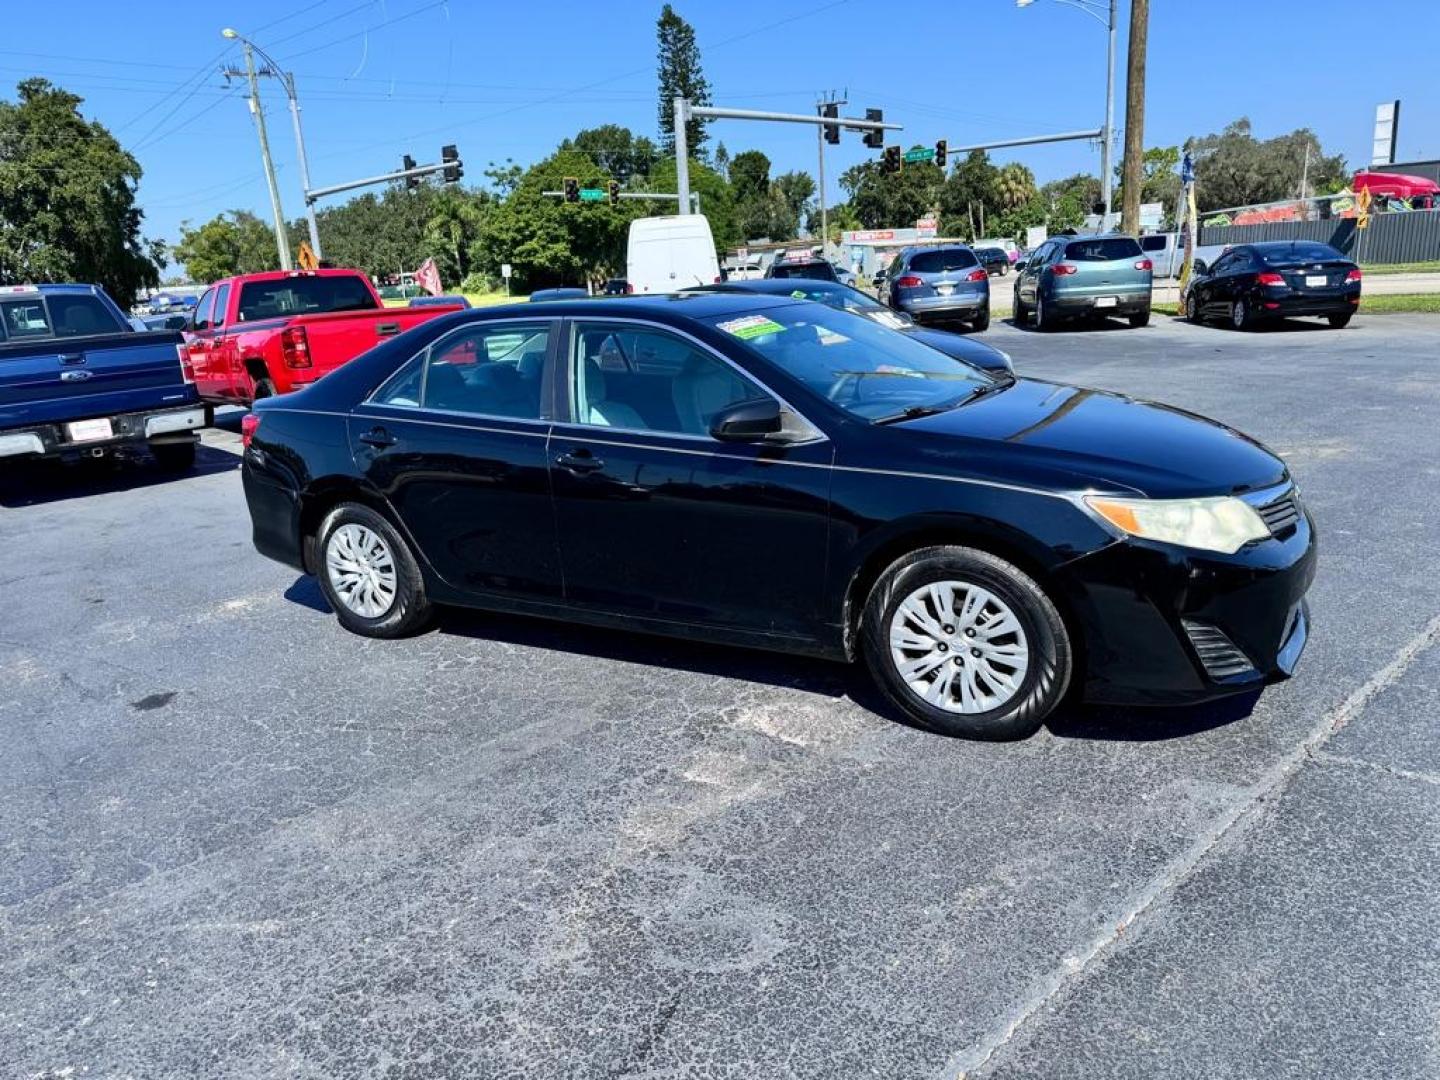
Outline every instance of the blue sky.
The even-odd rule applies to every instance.
[[[228,23],[257,41],[296,75],[316,186],[395,169],[402,153],[436,161],[442,142],[456,141],[466,162],[467,182],[478,181],[488,160],[532,163],[577,129],[613,122],[655,136],[655,2],[635,0],[527,3],[470,0],[252,0],[242,5],[180,4],[155,7],[98,0],[68,0],[53,6],[26,3],[8,14],[0,50],[0,85],[11,98],[16,80],[38,73],[86,97],[83,112],[106,123],[140,160],[147,235],[176,240],[182,220],[200,222],[229,207],[269,214],[255,134],[238,82],[228,89],[219,67],[240,62],[239,50],[219,35]],[[954,145],[1006,137],[1098,127],[1103,113],[1105,34],[1100,23],[1054,0],[1018,10],[1012,0],[969,0],[901,5],[854,0],[681,0],[675,7],[694,25],[717,105],[809,112],[822,91],[847,91],[854,115],[873,105],[906,126],[899,141],[929,143],[943,135]],[[1440,40],[1440,4],[1409,4],[1388,23],[1342,0],[1152,0],[1145,143],[1175,143],[1247,114],[1262,137],[1311,126],[1329,152],[1343,152],[1354,167],[1368,160],[1374,105],[1402,98],[1400,158],[1440,157],[1440,89],[1435,80],[1435,43]],[[816,139],[810,128],[728,121],[715,124],[711,134],[733,152],[756,147],[771,157],[775,171],[816,168]],[[281,86],[272,79],[261,84],[287,219],[303,210],[293,140]],[[1083,169],[1098,172],[1098,152],[1086,142],[996,151],[995,158],[1028,164],[1041,182]],[[826,153],[831,199],[840,197],[835,176],[868,154],[855,134]],[[1124,54],[1129,4],[1121,0],[1116,125],[1124,120]]]

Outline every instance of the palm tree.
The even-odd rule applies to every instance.
[[[996,189],[1001,205],[1007,210],[1017,209],[1030,201],[1038,193],[1033,174],[1027,167],[1017,163],[1008,163],[1001,168],[996,179]]]

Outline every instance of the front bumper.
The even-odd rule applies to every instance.
[[[1062,567],[1064,583],[1079,621],[1085,654],[1087,701],[1122,704],[1157,704],[1200,701],[1259,688],[1292,676],[1309,636],[1310,622],[1305,597],[1316,572],[1316,548],[1312,521],[1303,510],[1293,529],[1230,555],[1188,550],[1137,540],[1120,541]]]
[[[29,425],[0,432],[0,458],[57,458],[93,456],[127,445],[193,442],[199,430],[211,422],[210,408],[197,404],[175,408],[156,409],[79,418],[70,422]],[[71,436],[70,424],[89,420],[109,420],[111,437],[96,439],[76,439]]]

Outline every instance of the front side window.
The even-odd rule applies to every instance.
[[[223,326],[228,308],[228,297],[231,286],[227,283],[217,287],[214,309],[209,316],[211,328]]]
[[[794,304],[766,308],[752,314],[720,316],[706,321],[839,407],[865,420],[874,420],[913,407],[946,407],[995,381],[974,367],[857,315],[820,306]]]
[[[505,324],[475,326],[455,331],[437,341],[403,367],[382,386],[373,399],[376,403],[482,416],[537,420],[542,418],[542,390],[545,361],[549,345],[549,326]]]
[[[213,326],[212,317],[213,307],[216,291],[214,287],[203,293],[196,306],[193,317],[193,330],[200,331],[209,329]]]
[[[684,339],[663,331],[630,325],[580,324],[576,328],[573,341],[571,400],[573,422],[595,426],[691,436],[708,436],[714,416],[732,405],[765,397],[764,391],[716,356]]]

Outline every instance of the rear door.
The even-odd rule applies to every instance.
[[[557,319],[534,319],[470,322],[441,336],[410,361],[351,414],[349,427],[353,456],[360,470],[391,504],[429,564],[451,587],[474,596],[557,601],[562,591],[547,460]]]

